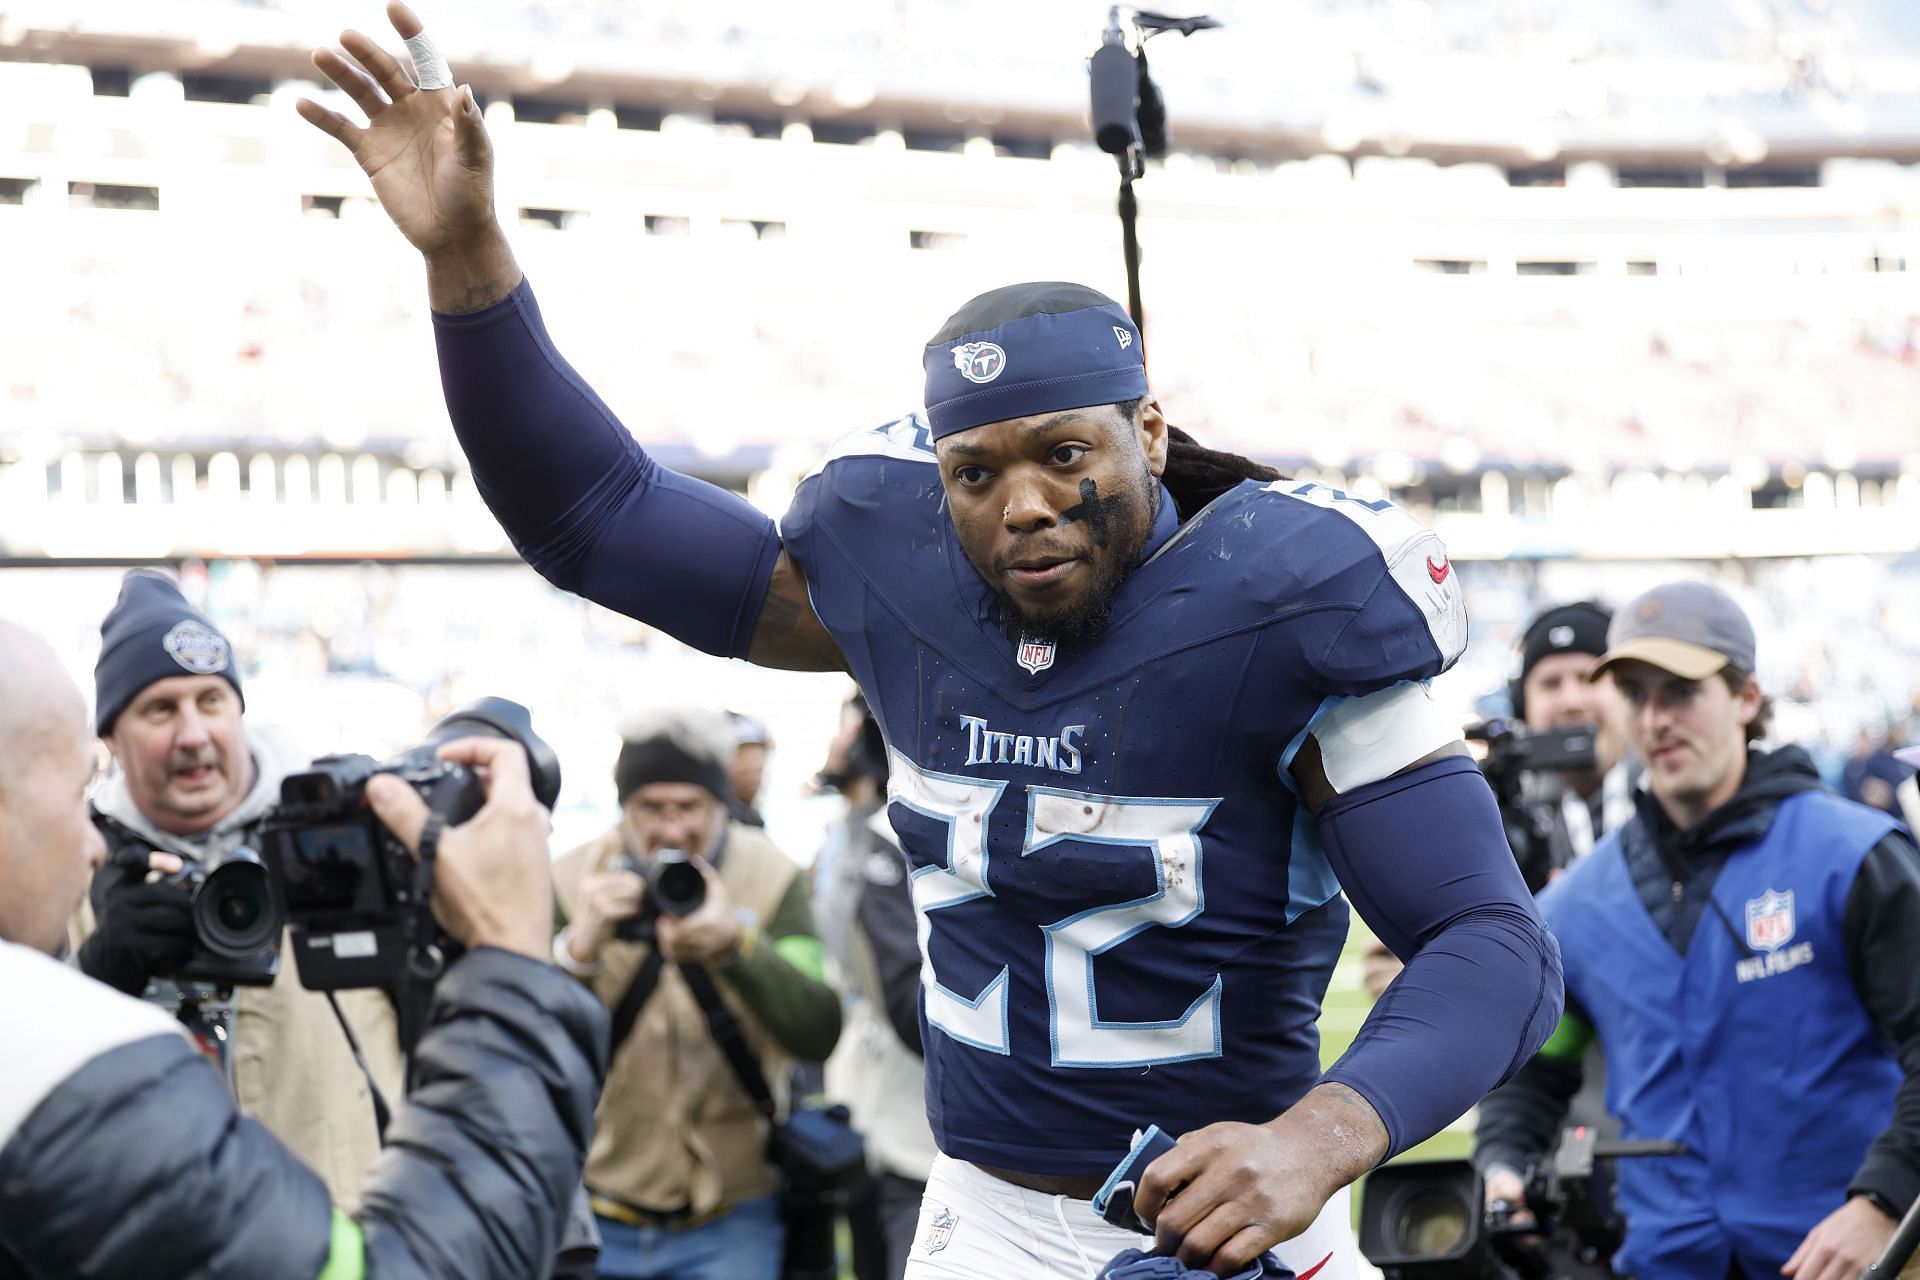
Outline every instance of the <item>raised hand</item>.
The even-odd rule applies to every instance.
[[[350,29],[339,40],[348,57],[328,48],[314,50],[313,64],[356,103],[368,120],[364,126],[307,98],[295,106],[302,117],[345,145],[367,175],[380,202],[403,235],[427,257],[436,310],[470,310],[498,300],[518,282],[518,273],[495,216],[492,191],[493,152],[471,89],[435,74],[423,88],[400,61],[365,35]],[[424,36],[422,23],[406,4],[393,0],[386,9],[395,30],[404,41]],[[422,51],[423,68],[444,74],[445,68],[428,44]]]

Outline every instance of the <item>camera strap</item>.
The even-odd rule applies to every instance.
[[[656,946],[651,950],[615,1007],[611,1019],[609,1059],[617,1052],[634,1027],[640,1012],[656,988],[664,963],[664,958]]]
[[[766,1079],[746,1040],[740,1020],[716,988],[712,975],[705,966],[696,964],[679,968],[682,976],[705,1016],[711,1034],[744,1089],[763,1115],[772,1123],[776,1117],[776,1107]]]

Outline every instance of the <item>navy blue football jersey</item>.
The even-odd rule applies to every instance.
[[[889,816],[908,857],[923,958],[922,1008],[929,1116],[942,1151],[990,1167],[1061,1176],[1106,1173],[1147,1123],[1177,1133],[1225,1120],[1266,1122],[1297,1100],[1320,1076],[1316,1016],[1347,929],[1348,911],[1287,769],[1314,722],[1342,699],[1433,676],[1455,661],[1467,638],[1460,588],[1438,538],[1399,509],[1308,482],[1242,483],[1180,526],[1165,495],[1149,556],[1117,587],[1109,625],[1096,637],[1057,647],[1011,637],[951,527],[927,428],[917,415],[843,439],[800,488],[780,528],[784,544],[806,572],[814,610],[836,639],[885,734],[892,764]]]

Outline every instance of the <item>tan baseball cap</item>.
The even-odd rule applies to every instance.
[[[1752,673],[1756,662],[1756,641],[1751,622],[1735,602],[1719,589],[1702,582],[1676,582],[1657,587],[1639,596],[1615,614],[1609,628],[1607,649],[1588,674],[1591,681],[1616,662],[1634,660],[1646,662],[1687,680],[1703,680],[1731,664]]]

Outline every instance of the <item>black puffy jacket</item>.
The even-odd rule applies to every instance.
[[[607,1056],[606,1012],[587,990],[547,965],[502,951],[482,948],[460,958],[438,985],[429,1028],[416,1050],[414,1090],[398,1110],[355,1222],[364,1237],[363,1258],[351,1224],[333,1211],[320,1180],[261,1126],[238,1112],[223,1082],[167,1015],[24,947],[0,945],[0,1279],[63,1280],[314,1280],[332,1262],[338,1275],[376,1280],[519,1280],[547,1273],[587,1150]]]

